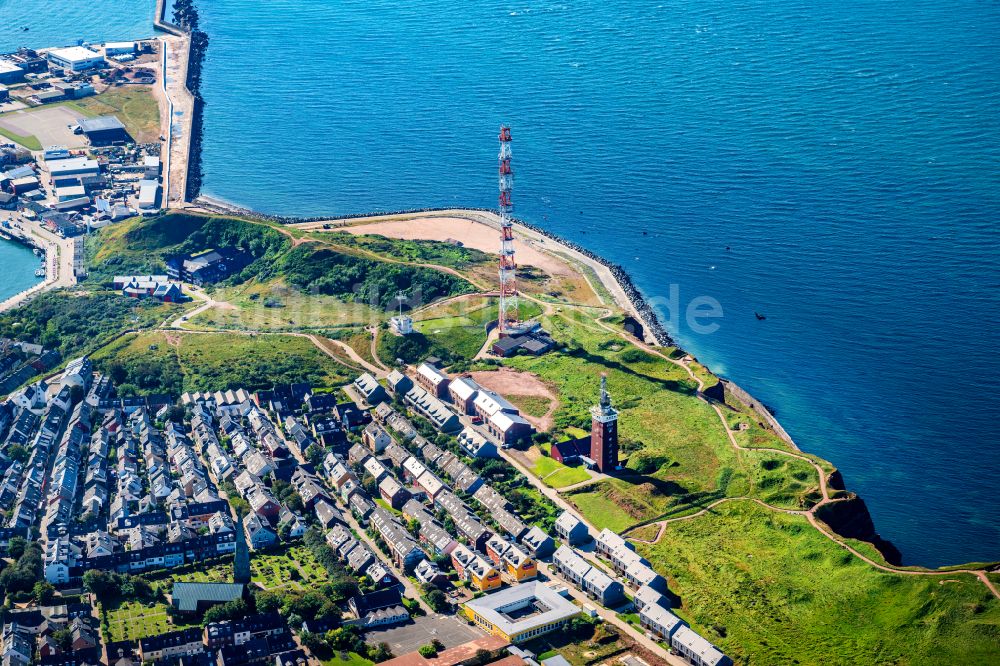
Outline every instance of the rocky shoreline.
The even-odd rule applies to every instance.
[[[185,84],[194,101],[192,113],[185,186],[184,190],[187,197],[196,197],[199,193],[203,178],[202,169],[201,149],[203,140],[203,114],[204,100],[200,90],[204,60],[206,56],[209,42],[208,35],[199,29],[200,18],[195,0],[177,0],[173,6],[173,21],[170,25],[188,36],[189,47],[187,66],[187,74]]]
[[[633,308],[646,325],[649,332],[660,346],[675,346],[675,342],[663,327],[653,308],[649,305],[625,268],[606,259],[586,248],[531,223],[515,218],[516,224],[566,247],[607,268],[618,283]],[[244,208],[203,196],[198,199],[197,203],[206,208],[214,208],[222,212],[283,224],[296,224],[327,221],[331,219],[355,219],[368,217],[404,215],[450,211],[455,208],[436,207],[418,208],[394,211],[383,211],[330,216],[296,217],[264,214],[250,209]],[[492,213],[494,209],[465,207],[463,210]]]
[[[849,500],[831,505],[820,517],[836,532],[842,536],[870,542],[881,553],[888,563],[899,566],[902,560],[901,552],[888,540],[879,535],[864,500],[852,492]],[[658,343],[663,346],[676,346],[673,340],[664,330],[656,314],[624,268],[575,243],[537,226],[520,220],[514,220],[518,225],[568,248],[607,268],[618,283],[631,304]],[[202,195],[195,203],[198,207],[215,212],[283,224],[293,224],[327,222],[333,219],[341,220],[441,212],[454,212],[455,208],[434,207],[330,216],[298,217],[265,214]],[[752,409],[796,450],[800,450],[770,411],[743,389],[722,377],[719,382],[738,400]],[[843,481],[838,470],[830,478],[831,486],[844,491]],[[491,208],[462,208],[470,212],[495,213]]]

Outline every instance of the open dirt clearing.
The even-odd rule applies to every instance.
[[[540,430],[548,430],[552,427],[554,414],[559,405],[558,398],[551,388],[536,376],[529,373],[504,368],[493,371],[477,371],[471,373],[472,379],[484,387],[498,393],[516,403],[518,397],[542,398],[549,401],[549,408],[543,416],[537,417],[522,412],[522,416]]]

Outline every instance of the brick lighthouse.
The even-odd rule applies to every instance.
[[[600,399],[599,404],[591,408],[592,422],[590,456],[594,461],[599,471],[603,473],[612,473],[618,468],[618,412],[612,407],[607,390],[606,375],[602,374]]]

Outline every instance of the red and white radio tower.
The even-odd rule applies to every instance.
[[[518,311],[515,273],[516,265],[514,255],[511,193],[513,182],[513,173],[511,167],[511,135],[509,126],[501,125],[499,135],[500,150],[498,155],[499,189],[499,210],[501,226],[501,246],[499,262],[500,292],[498,327],[500,336],[507,335],[511,326],[518,322]]]

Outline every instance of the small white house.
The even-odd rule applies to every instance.
[[[413,322],[412,317],[405,315],[400,315],[398,316],[393,316],[390,320],[390,328],[393,333],[404,336],[413,333]]]

